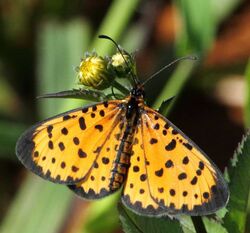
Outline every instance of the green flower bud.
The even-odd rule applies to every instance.
[[[87,55],[85,57],[77,68],[77,72],[78,72],[77,76],[80,83],[81,84],[97,89],[101,90],[107,88],[110,84],[112,81],[114,77],[111,72],[108,71],[107,66],[108,62],[103,57],[99,56],[95,53],[91,53],[93,54]]]
[[[127,54],[120,55],[122,54],[119,52],[115,54],[111,57],[111,59],[109,65],[110,68],[111,66],[113,70],[118,77],[125,77],[127,76],[129,72],[134,72],[132,73],[136,74],[136,69],[135,62],[133,57]],[[125,61],[126,59],[126,63]]]

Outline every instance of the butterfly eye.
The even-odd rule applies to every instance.
[[[82,60],[80,64],[77,68],[77,72],[78,72],[77,76],[80,84],[82,84],[86,86],[101,90],[107,88],[111,83],[114,78],[114,76],[107,68],[107,64],[108,64],[107,60],[100,56],[99,56],[95,53],[88,55]]]

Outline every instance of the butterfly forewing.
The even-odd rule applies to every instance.
[[[153,200],[159,205],[160,209],[164,208],[166,213],[173,214],[184,213],[192,215],[202,215],[211,213],[224,206],[228,199],[228,191],[227,186],[220,172],[216,167],[197,146],[169,121],[158,113],[145,106],[145,112],[141,115],[142,141],[143,149],[145,156],[145,161],[147,161],[146,172],[149,187],[148,191]],[[148,200],[142,198],[137,200],[142,203]],[[161,214],[162,210],[157,212]],[[147,206],[145,202],[143,206]],[[152,203],[148,202],[149,206]]]
[[[17,144],[16,151],[18,157],[26,167],[43,178],[59,183],[71,184],[81,180],[86,176],[93,165],[97,157],[97,153],[96,152],[108,135],[120,110],[118,106],[119,101],[110,101],[79,109],[73,110],[59,115],[39,123],[24,133],[19,140]]]

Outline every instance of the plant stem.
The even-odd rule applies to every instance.
[[[112,86],[116,88],[122,93],[126,96],[129,94],[129,90],[125,87],[116,81],[115,80],[112,82]]]

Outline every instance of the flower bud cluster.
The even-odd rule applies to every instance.
[[[79,83],[88,87],[93,87],[91,88],[102,90],[110,86],[115,78],[130,78],[132,71],[135,75],[136,70],[135,65],[135,61],[133,56],[122,50],[122,55],[119,51],[112,56],[103,57],[94,52],[92,53],[86,53],[76,70],[77,72],[77,76]]]

